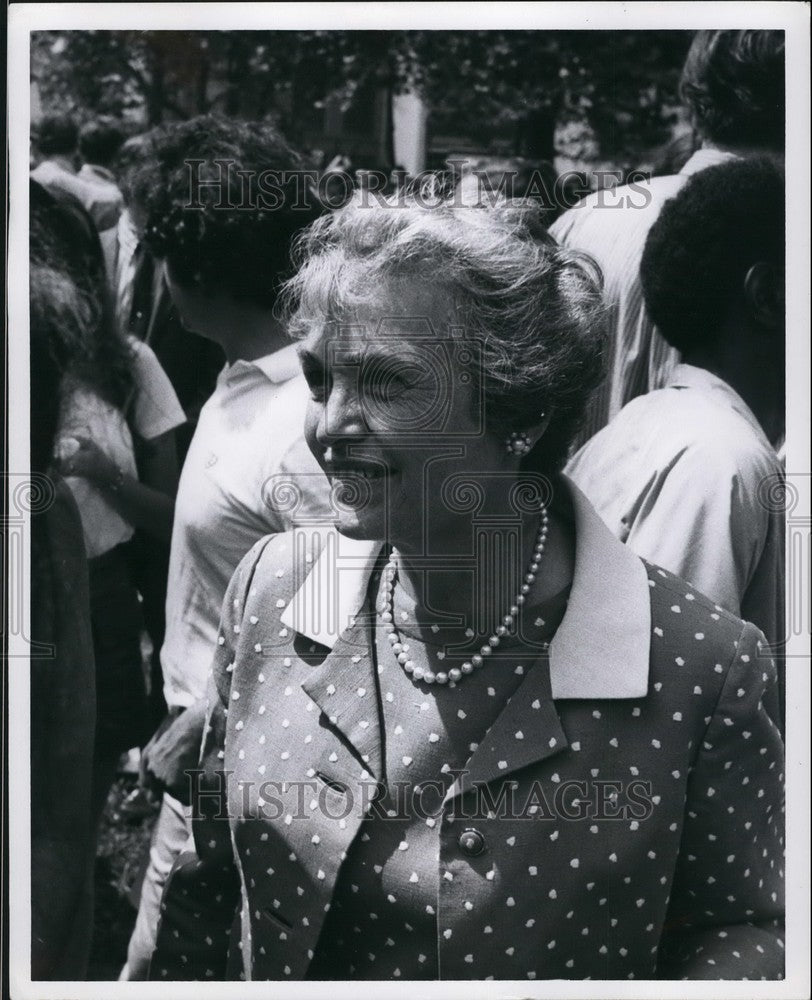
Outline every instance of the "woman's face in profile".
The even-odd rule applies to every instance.
[[[479,481],[481,473],[504,466],[504,444],[484,431],[484,408],[479,393],[480,345],[458,328],[450,331],[445,309],[437,307],[437,292],[377,296],[345,321],[315,326],[299,348],[303,367],[311,392],[305,427],[307,443],[331,481],[339,531],[354,538],[388,539],[402,547],[418,546],[460,521],[452,497],[444,494],[451,489],[450,477],[465,473],[470,481]]]

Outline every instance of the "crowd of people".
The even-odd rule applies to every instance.
[[[770,31],[699,31],[684,66],[681,91],[695,134],[675,173],[591,195],[569,209],[500,194],[503,180],[469,168],[457,184],[395,177],[382,189],[363,172],[339,207],[301,196],[309,164],[271,124],[204,116],[128,136],[114,121],[41,120],[30,183],[31,464],[55,483],[55,504],[34,519],[32,634],[55,647],[55,661],[32,661],[32,978],[85,979],[93,926],[93,865],[100,817],[123,753],[138,751],[140,782],[124,806],[158,811],[122,980],[302,979],[781,978],[783,970],[783,514],[765,501],[765,485],[781,481],[785,407],[783,33]],[[276,202],[246,208],[246,178],[275,177]],[[190,163],[203,180],[190,200]]]

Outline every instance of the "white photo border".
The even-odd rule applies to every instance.
[[[668,30],[710,28],[768,28],[786,31],[787,329],[787,424],[786,469],[804,485],[792,518],[810,531],[810,181],[810,6],[799,2],[515,3],[508,5],[478,2],[461,4],[387,3],[12,3],[8,9],[9,227],[8,238],[8,472],[29,474],[28,261],[28,162],[30,123],[30,31],[105,29],[177,30],[416,29]],[[466,996],[470,1000],[510,996],[556,998],[650,997],[653,993],[662,998],[802,998],[810,995],[809,735],[809,634],[790,638],[787,680],[787,878],[786,979],[780,982],[562,981],[379,982],[366,984],[384,998],[438,998]],[[8,761],[9,793],[9,952],[10,994],[13,1000],[49,1000],[60,997],[195,1000],[265,997],[357,998],[356,982],[252,983],[200,983],[32,982],[30,978],[30,822],[29,685],[25,641],[9,634]],[[29,533],[25,531],[21,586],[30,587]],[[800,598],[809,608],[809,565],[800,582],[808,590]],[[29,624],[26,601],[23,622],[25,635]]]

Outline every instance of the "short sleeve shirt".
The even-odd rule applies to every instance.
[[[135,392],[131,404],[131,417],[134,428],[144,440],[152,440],[184,424],[186,417],[169,379],[151,348],[145,343],[133,337],[128,337],[128,343],[132,352],[135,383]]]
[[[127,476],[137,476],[132,436],[123,413],[79,380],[67,376],[63,388],[63,395],[55,448],[60,453],[70,454],[73,439],[80,437],[91,439]],[[68,475],[65,479],[74,496],[80,514],[88,558],[96,557],[129,540],[133,534],[133,529],[116,510],[104,493],[86,478]]]
[[[70,448],[69,439],[79,436],[93,440],[108,457],[112,459],[126,476],[138,478],[133,439],[125,414],[78,379],[68,376],[65,381],[57,437],[57,449]],[[132,428],[145,440],[151,440],[185,422],[185,416],[163,370],[149,347],[129,338],[132,355],[134,390],[131,406]],[[66,480],[77,503],[81,517],[88,558],[96,557],[129,540],[135,530],[119,513],[102,491],[86,478],[70,475]]]
[[[610,529],[637,554],[683,578],[731,612],[755,623],[773,644],[784,639],[784,512],[769,502],[770,489],[783,480],[780,460],[748,406],[728,384],[708,371],[688,365],[677,366],[668,386],[633,400],[574,456],[565,471],[587,496]]]
[[[240,360],[222,370],[213,393],[202,409],[182,471],[177,496],[170,555],[166,635],[161,655],[167,705],[188,707],[203,696],[214,650],[222,603],[228,582],[242,557],[264,535],[289,529],[294,517],[310,515],[326,516],[329,511],[329,484],[303,439],[304,416],[309,394],[292,345],[253,362]],[[291,507],[275,504],[274,498],[292,482],[300,502]]]

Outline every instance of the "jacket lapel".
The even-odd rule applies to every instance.
[[[364,767],[378,780],[385,781],[383,761],[382,719],[372,647],[372,624],[359,620],[343,632],[322,663],[314,669],[301,686],[305,692],[320,708],[333,728],[339,732]]]
[[[495,721],[469,760],[465,773],[449,790],[445,801],[471,789],[476,785],[504,778],[508,774],[556,754],[568,747],[568,740],[563,730],[551,693],[549,673],[546,658],[536,662],[529,670],[526,677]]]

